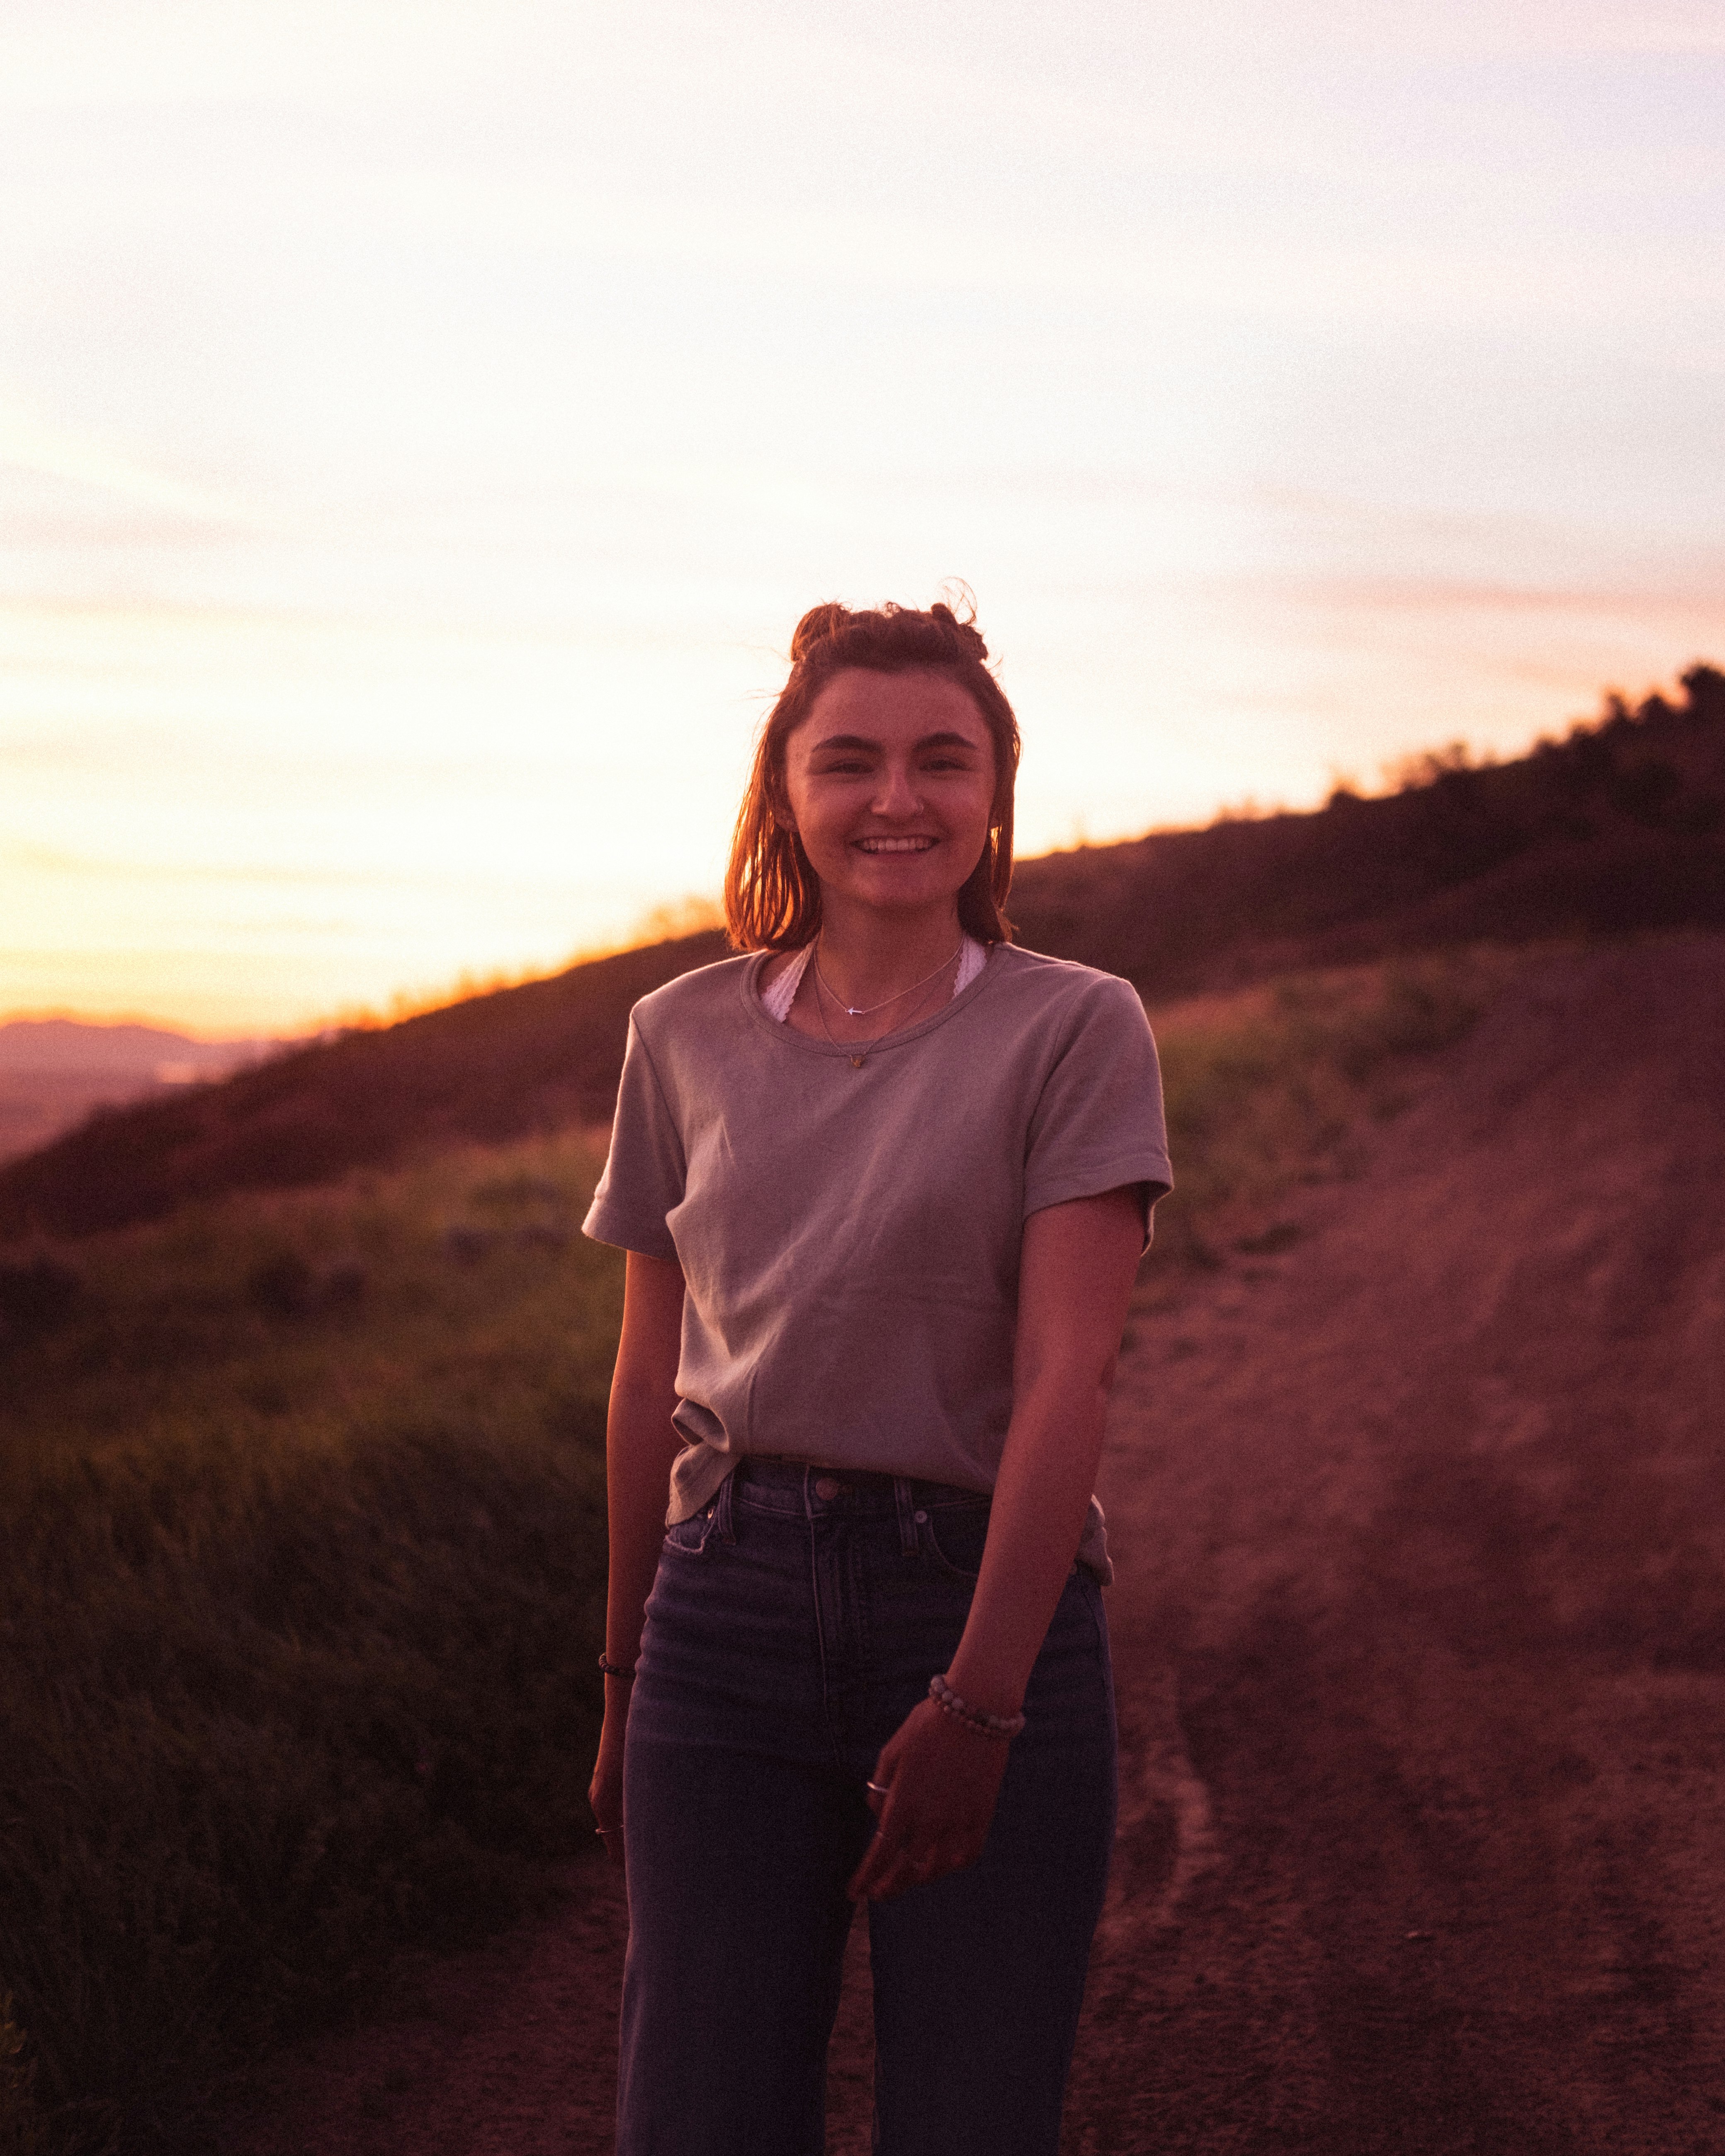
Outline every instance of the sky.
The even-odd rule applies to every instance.
[[[1019,0],[517,3],[10,0],[0,18],[0,1012],[142,1017],[208,1034],[294,1030],[541,971],[683,917],[716,892],[753,734],[783,680],[793,622],[816,599],[922,603],[965,580],[1026,735],[1018,824],[1024,853],[1375,787],[1399,757],[1458,739],[1504,755],[1725,649],[1725,0],[1096,0],[1071,11]]]

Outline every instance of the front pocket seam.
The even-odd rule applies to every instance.
[[[959,1565],[941,1548],[937,1536],[936,1514],[931,1511],[927,1518],[919,1524],[919,1532],[925,1553],[947,1577],[973,1586],[979,1578],[980,1568],[973,1571]],[[986,1515],[986,1508],[978,1507],[981,1511]]]

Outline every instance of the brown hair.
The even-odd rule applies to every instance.
[[[925,613],[888,603],[875,610],[853,612],[835,602],[811,608],[797,625],[792,643],[790,674],[762,730],[737,824],[724,886],[724,905],[730,939],[740,949],[782,951],[799,947],[814,938],[821,924],[820,886],[798,834],[785,824],[785,743],[834,675],[853,668],[883,673],[933,673],[949,680],[969,696],[989,729],[994,752],[995,784],[988,838],[975,867],[957,894],[959,921],[966,932],[987,945],[1011,940],[1012,928],[1002,911],[1012,876],[1014,792],[1021,742],[1012,707],[987,665],[988,648],[973,618],[961,620],[948,604],[937,603]]]

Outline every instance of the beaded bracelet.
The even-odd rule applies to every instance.
[[[1022,1711],[1010,1717],[998,1716],[969,1706],[950,1686],[944,1675],[937,1673],[929,1680],[928,1693],[940,1708],[978,1733],[1007,1743],[1020,1733],[1025,1726],[1025,1717]]]
[[[604,1676],[631,1681],[635,1674],[635,1666],[618,1664],[603,1652],[598,1659],[598,1666]]]

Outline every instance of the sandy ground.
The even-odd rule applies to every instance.
[[[1412,1106],[1374,1136],[1358,1180],[1299,1191],[1286,1209],[1301,1235],[1277,1258],[1241,1260],[1136,1315],[1117,1399],[1103,1491],[1121,1568],[1111,1604],[1124,1739],[1122,1828],[1067,2108],[1070,2156],[1307,2151],[1312,2156],[1567,2156],[1725,2151],[1725,942],[1698,937],[1550,960],[1421,1076]],[[578,1866],[560,1912],[473,1956],[407,1969],[377,2021],[275,2062],[263,2114],[223,2130],[227,2156],[538,2156],[608,2149],[615,1998],[624,1914],[611,1876]],[[833,2063],[830,2149],[858,2156],[869,2147],[867,1973],[859,1926]]]

